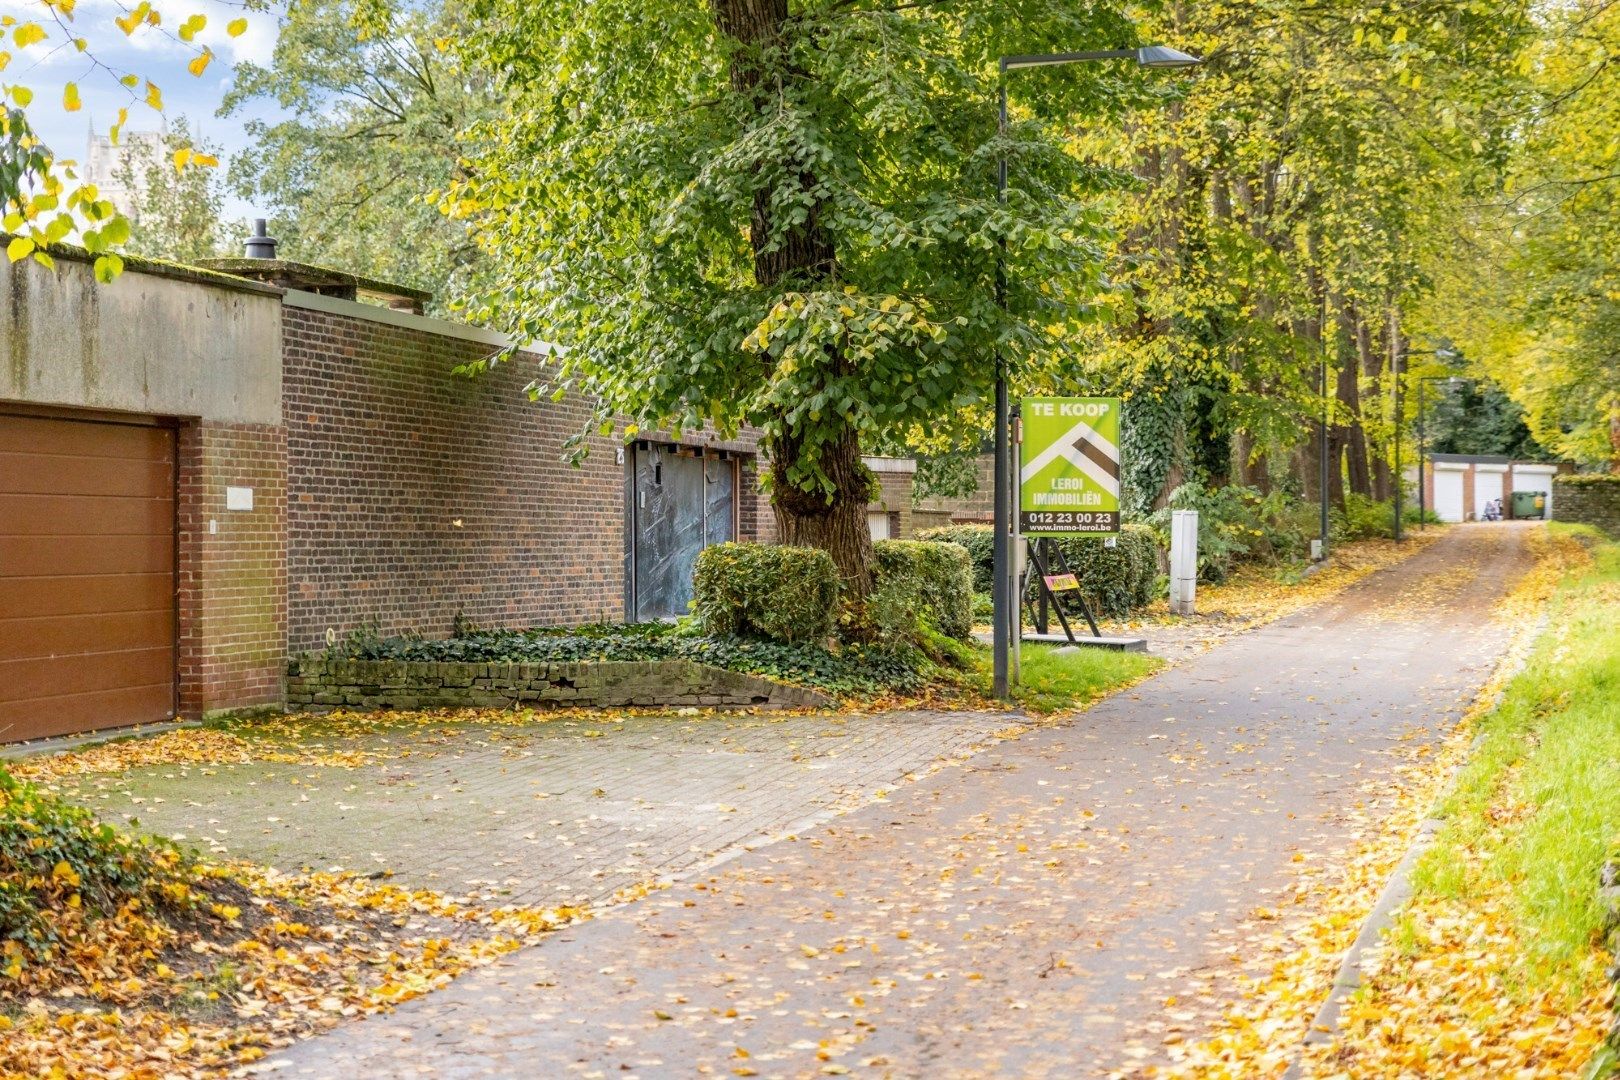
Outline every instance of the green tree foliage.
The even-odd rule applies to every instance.
[[[1524,412],[1505,391],[1493,384],[1464,381],[1455,386],[1444,383],[1432,384],[1424,428],[1425,443],[1429,452],[1477,455],[1504,455],[1520,460],[1542,460],[1549,457],[1529,431]]]
[[[764,432],[778,532],[786,542],[826,548],[836,558],[848,597],[862,598],[870,587],[870,542],[864,517],[871,481],[860,461],[862,443],[892,432],[961,444],[982,436],[998,346],[1018,371],[1083,321],[1101,269],[1098,223],[1088,200],[1110,178],[1069,151],[1068,120],[1106,114],[1141,91],[1134,69],[1053,69],[1026,95],[1006,144],[1018,180],[1004,209],[995,202],[995,79],[998,54],[1127,43],[1135,32],[1115,8],[1050,1],[892,5],[836,0],[716,0],[711,4],[486,0],[461,48],[468,63],[493,78],[503,112],[484,126],[444,206],[470,225],[497,265],[498,285],[482,315],[523,336],[553,340],[568,349],[559,378],[601,401],[601,420],[622,414],[641,427],[757,424]],[[1009,318],[995,306],[994,267],[1001,244],[1020,271],[1009,289]]]
[[[133,106],[163,112],[162,89],[145,74],[113,67],[99,57],[87,34],[115,32],[132,39],[166,38],[159,48],[176,48],[190,55],[186,67],[190,75],[201,79],[215,57],[212,48],[199,38],[210,22],[201,12],[169,12],[170,25],[164,23],[165,12],[149,0],[100,8],[88,28],[78,23],[75,0],[27,0],[0,16],[0,232],[7,234],[6,257],[13,262],[28,258],[50,267],[49,246],[71,239],[97,256],[94,267],[97,278],[110,283],[122,270],[123,262],[115,250],[129,238],[129,221],[91,185],[80,182],[73,162],[63,160],[37,136],[27,110],[45,107],[26,80],[29,72],[56,54],[81,56],[91,74],[117,84],[127,94],[129,107],[121,108],[108,133],[116,142]],[[176,170],[217,165],[211,155],[182,146],[173,159]],[[84,106],[78,81],[65,83],[59,105],[63,112],[75,113]],[[234,17],[224,25],[227,37],[238,37],[248,30],[248,18]]]
[[[1620,469],[1620,224],[1613,210],[1620,187],[1620,73],[1620,7],[1598,0],[1543,6],[1537,40],[1521,54],[1520,69],[1530,83],[1504,183],[1468,207],[1445,259],[1436,263],[1438,287],[1425,321],[1454,338],[1523,409],[1534,438],[1557,456]]]
[[[1163,505],[1185,480],[1288,486],[1315,493],[1318,417],[1328,416],[1332,492],[1387,493],[1392,426],[1389,357],[1404,345],[1401,313],[1426,294],[1434,238],[1447,235],[1459,207],[1504,156],[1516,56],[1530,30],[1524,2],[1421,0],[1403,5],[1285,0],[1246,0],[1169,7],[1144,31],[1202,54],[1207,59],[1184,99],[1131,115],[1123,129],[1093,124],[1083,135],[1086,152],[1136,174],[1139,181],[1110,203],[1116,288],[1103,297],[1110,314],[1054,362],[1047,386],[1074,384],[1127,396],[1125,442],[1132,457],[1126,488],[1138,513]]]
[[[187,263],[235,254],[245,230],[242,222],[224,219],[224,194],[216,173],[207,169],[176,167],[174,155],[198,152],[216,156],[218,147],[193,137],[189,123],[181,116],[164,137],[162,154],[145,159],[129,154],[122,159],[114,178],[129,192],[135,193],[124,211],[130,226],[125,248],[130,254]]]
[[[350,0],[295,0],[287,9],[273,59],[267,67],[241,64],[221,111],[226,116],[248,115],[266,103],[275,106],[277,120],[248,119],[243,126],[251,145],[230,161],[229,177],[233,191],[271,217],[281,256],[358,273],[433,293],[440,312],[484,281],[487,263],[463,224],[439,212],[432,198],[457,176],[457,133],[489,112],[491,91],[486,81],[462,69],[448,45],[467,30],[460,3],[385,6]]]

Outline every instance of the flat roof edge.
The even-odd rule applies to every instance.
[[[282,297],[284,305],[414,330],[439,336],[485,344],[501,349],[516,348],[520,351],[546,356],[556,355],[560,350],[548,342],[519,342],[507,335],[480,327],[300,290],[285,290]]]

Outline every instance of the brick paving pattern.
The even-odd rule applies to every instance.
[[[1528,566],[1523,527],[1463,526],[1409,561],[1365,580],[1338,598],[1222,644],[1060,725],[1034,729],[798,837],[739,856],[700,879],[610,910],[397,1010],[294,1046],[267,1062],[277,1077],[688,1077],[692,1076],[1079,1077],[1118,1075],[1170,1059],[1168,1046],[1197,1036],[1232,987],[1218,972],[1241,969],[1254,910],[1284,902],[1297,882],[1295,856],[1313,861],[1350,842],[1366,823],[1367,781],[1390,781],[1413,747],[1436,741],[1485,681],[1510,633],[1482,612]],[[622,805],[630,816],[725,799],[740,775],[758,792],[761,775],[727,772],[721,750],[695,772],[666,773],[649,807]],[[655,767],[660,748],[649,744],[624,772]]]
[[[324,739],[330,750],[370,750],[384,757],[360,768],[263,763],[185,768],[166,766],[80,780],[71,791],[106,814],[135,818],[149,831],[287,869],[391,870],[396,884],[531,906],[606,900],[620,889],[707,865],[735,849],[824,820],[980,744],[1016,721],[997,713],[896,713],[862,717],[772,716],[635,717],[621,721],[558,720],[524,726],[430,725],[362,737]]]

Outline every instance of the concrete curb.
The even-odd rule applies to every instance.
[[[174,721],[112,729],[80,735],[55,737],[28,742],[0,745],[0,760],[19,760],[30,757],[65,752],[104,743],[144,738],[176,730],[201,726],[201,721]]]
[[[1418,833],[1393,872],[1342,961],[1327,998],[1313,1018],[1304,1038],[1303,1047],[1332,1043],[1338,1033],[1338,1021],[1345,999],[1360,986],[1362,979],[1362,959],[1367,949],[1376,944],[1393,922],[1395,914],[1412,896],[1411,875],[1419,859],[1431,844],[1441,824],[1439,819],[1427,818],[1420,824]],[[1297,1056],[1283,1075],[1283,1080],[1302,1080],[1301,1062]]]
[[[1338,1021],[1345,999],[1360,986],[1362,978],[1362,957],[1368,948],[1375,945],[1393,922],[1394,915],[1412,896],[1411,873],[1443,823],[1441,819],[1430,816],[1421,821],[1416,835],[1388,880],[1343,959],[1327,998],[1314,1016],[1302,1042],[1282,1080],[1303,1080],[1301,1057],[1305,1048],[1332,1042],[1339,1036]],[[1478,703],[1486,704],[1481,714],[1495,710],[1500,704],[1508,683],[1525,668],[1530,649],[1513,656],[1510,645],[1509,657],[1486,685],[1496,684],[1496,690],[1487,697],[1482,695]],[[1436,806],[1442,803],[1453,787],[1458,774],[1472,759],[1485,737],[1482,731],[1472,739],[1465,754],[1452,768]],[[1547,616],[1544,611],[1533,627],[1527,629],[1527,639],[1532,645],[1546,628]]]

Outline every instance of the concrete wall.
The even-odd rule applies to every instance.
[[[137,262],[110,286],[95,281],[90,263],[59,254],[53,270],[26,259],[15,264],[0,258],[0,400],[260,425],[281,424],[281,318],[279,290],[245,280],[177,267],[166,269]]]

